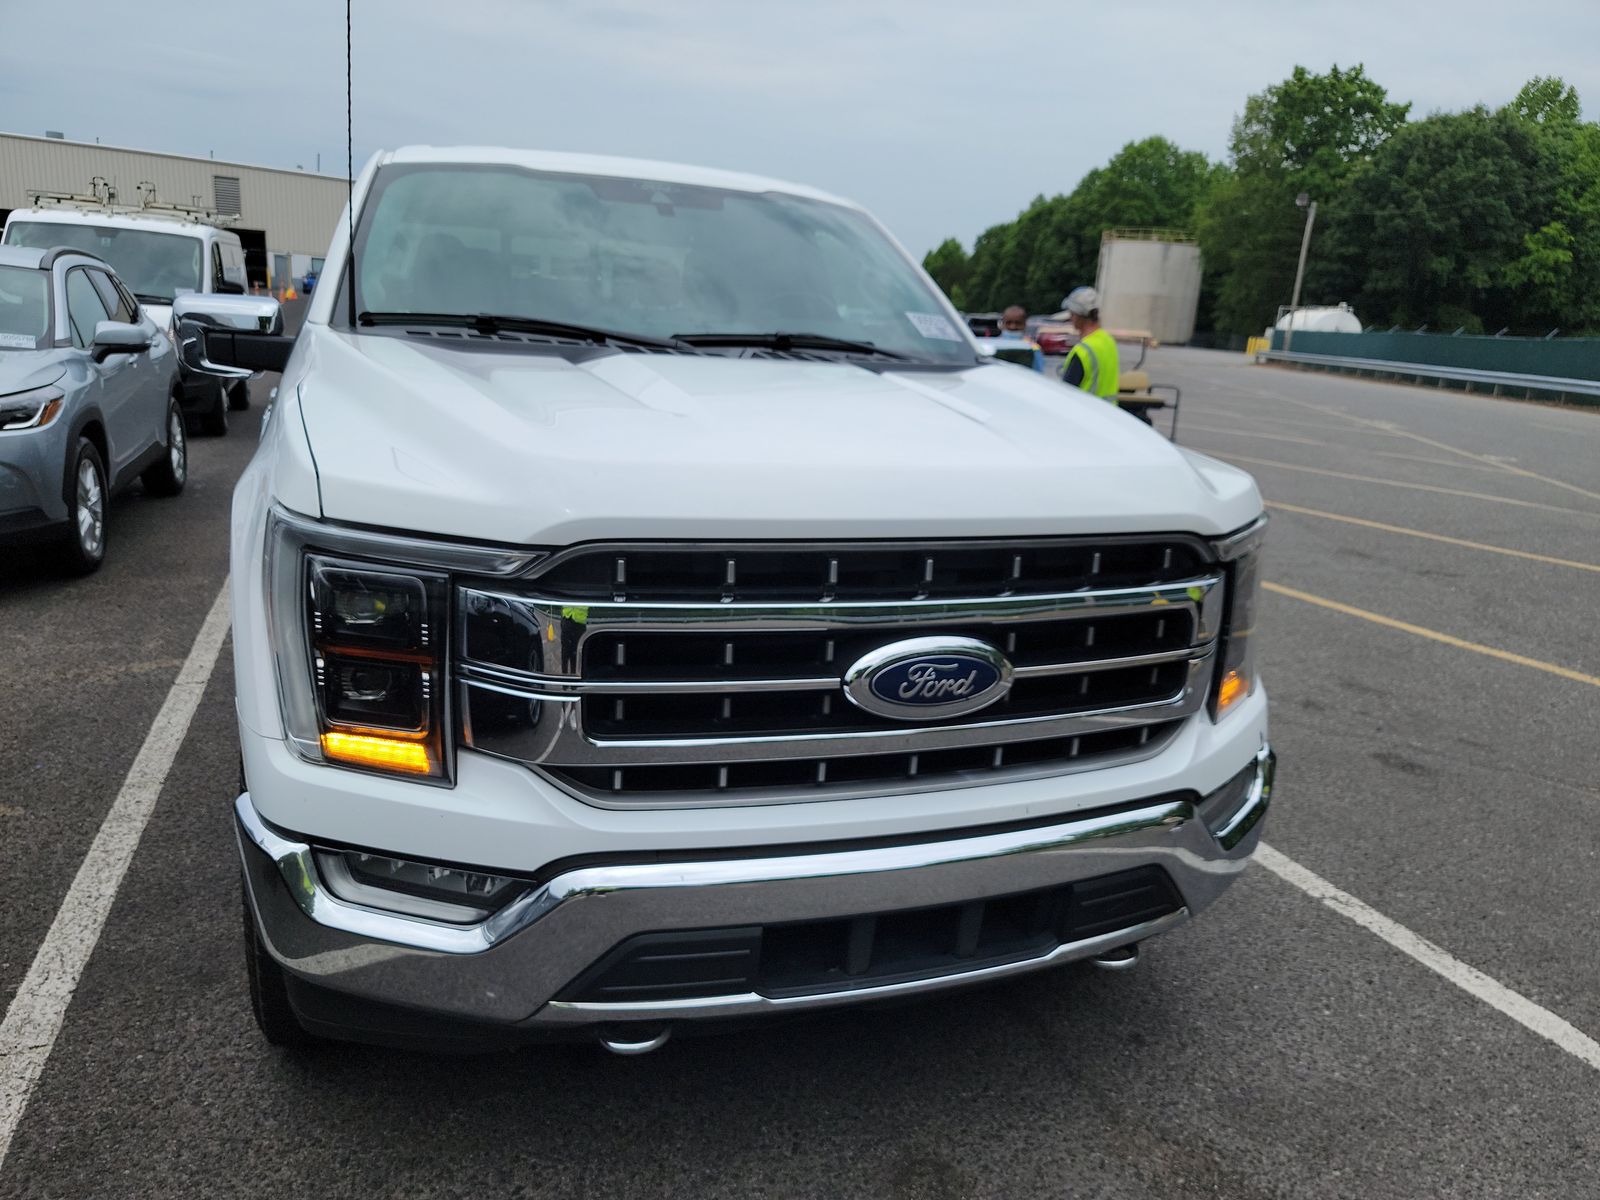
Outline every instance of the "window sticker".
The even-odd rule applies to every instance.
[[[0,347],[31,349],[35,347],[36,340],[33,336],[4,332],[0,332]]]
[[[905,315],[924,338],[952,341],[960,341],[960,335],[946,317],[938,314],[907,311]]]

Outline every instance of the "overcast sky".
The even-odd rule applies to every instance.
[[[987,226],[1010,218],[1035,195],[1064,191],[1127,142],[1157,133],[1218,158],[1245,97],[1303,65],[1314,70],[1359,62],[1414,113],[1506,102],[1531,75],[1558,74],[1580,89],[1589,118],[1600,112],[1600,1],[1550,0],[1540,5],[1384,0],[1273,4],[1168,0],[991,4],[937,0],[355,0],[355,149],[357,165],[375,149],[409,143],[486,143],[663,158],[762,173],[816,185],[868,204],[918,256],[949,234],[967,243]],[[266,3],[76,0],[68,7],[0,0],[0,130],[32,134],[61,129],[69,138],[275,165],[342,173],[345,152],[344,5],[337,0],[270,0]]]

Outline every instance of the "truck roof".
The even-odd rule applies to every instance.
[[[158,215],[137,215],[112,209],[85,207],[55,207],[21,208],[13,210],[7,219],[7,224],[18,221],[75,225],[106,225],[201,238],[208,232],[236,240],[238,235],[229,230],[194,220]]]
[[[523,150],[502,147],[470,146],[442,147],[415,145],[402,147],[380,157],[382,163],[411,164],[488,164],[518,166],[531,170],[649,180],[755,193],[779,192],[859,209],[854,202],[807,186],[755,175],[661,161],[564,152]]]

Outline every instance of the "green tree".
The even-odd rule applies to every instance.
[[[1532,129],[1542,144],[1556,188],[1550,212],[1529,214],[1529,221],[1549,217],[1524,233],[1522,255],[1506,269],[1506,282],[1519,290],[1516,316],[1523,321],[1576,331],[1600,330],[1600,125],[1581,122],[1581,105],[1577,92],[1557,77],[1534,77],[1503,112]]]
[[[1555,130],[1569,132],[1580,123],[1581,105],[1577,91],[1558,77],[1536,76],[1523,86],[1505,111],[1520,119]]]
[[[1251,332],[1266,326],[1290,296],[1305,213],[1293,201],[1302,191],[1319,203],[1319,220],[1335,218],[1344,183],[1405,123],[1409,105],[1389,101],[1385,90],[1358,65],[1344,70],[1336,65],[1321,75],[1297,66],[1289,78],[1248,99],[1233,128],[1230,144],[1231,172],[1218,180],[1201,206],[1195,225],[1215,287],[1214,326],[1230,332]],[[1308,277],[1308,300],[1338,282],[1337,252]]]
[[[1014,220],[991,227],[976,239],[963,282],[966,304],[974,309],[998,309],[1017,302],[1034,312],[1054,312],[1068,289],[1095,280],[1101,234],[1111,227],[1190,227],[1197,206],[1220,172],[1201,153],[1182,150],[1164,137],[1152,137],[1128,144],[1106,164],[1089,171],[1070,194],[1036,198]],[[942,271],[951,260],[946,242],[936,251]]]
[[[1357,173],[1340,205],[1344,255],[1361,264],[1358,309],[1369,317],[1437,329],[1524,326],[1549,321],[1551,306],[1571,265],[1571,234],[1558,218],[1561,146],[1536,122],[1505,108],[1495,113],[1481,107],[1460,113],[1434,115],[1401,129],[1376,152],[1369,168]]]
[[[957,308],[966,308],[965,288],[971,269],[970,261],[959,241],[950,237],[925,256],[923,263],[925,269]]]

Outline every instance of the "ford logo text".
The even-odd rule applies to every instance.
[[[881,716],[906,720],[924,720],[957,716],[976,711],[1000,700],[1011,687],[1012,667],[996,648],[975,639],[956,637],[923,637],[893,643],[867,654],[848,669],[843,680],[848,698],[861,709]]]

